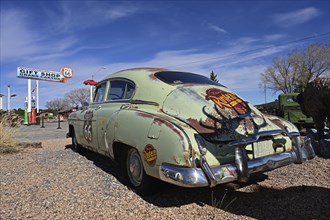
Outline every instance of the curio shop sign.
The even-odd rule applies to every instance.
[[[73,75],[73,70],[68,66],[64,66],[61,70],[61,72],[43,70],[21,67],[17,67],[17,77],[20,78],[33,79],[38,80],[42,80],[56,82],[60,82],[64,83],[68,80],[67,79],[72,77]]]

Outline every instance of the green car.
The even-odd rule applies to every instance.
[[[155,68],[137,68],[117,72],[106,77],[101,81],[97,83],[93,103],[79,111],[71,113],[68,120],[69,126],[68,136],[72,138],[72,145],[74,150],[78,151],[82,148],[87,148],[100,154],[108,156],[113,160],[119,163],[126,181],[137,193],[142,194],[150,193],[153,188],[153,183],[157,179],[183,187],[201,187],[208,186],[213,187],[220,184],[236,181],[246,182],[252,173],[263,172],[294,163],[301,163],[314,157],[314,152],[309,139],[301,140],[298,129],[290,122],[275,116],[263,114],[254,107],[224,86],[198,74]]]
[[[313,121],[312,117],[308,117],[302,113],[302,112],[301,108],[299,104],[296,100],[296,98],[299,93],[286,93],[288,94],[283,94],[279,95],[278,99],[279,107],[279,115],[299,127],[306,126],[311,126],[313,125]]]

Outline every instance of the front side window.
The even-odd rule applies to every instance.
[[[94,102],[98,103],[103,101],[104,96],[106,91],[106,83],[102,83],[104,84],[99,85],[96,89],[95,93]]]
[[[135,90],[135,86],[131,83],[124,81],[112,81],[110,84],[109,94],[108,95],[107,100],[110,101],[115,100],[130,99],[133,95]]]

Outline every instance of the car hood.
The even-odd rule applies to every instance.
[[[297,130],[294,125],[284,120],[274,116],[267,116],[263,114],[254,107],[225,87],[210,85],[186,85],[180,86],[168,95],[163,104],[162,109],[164,113],[185,122],[193,128],[206,139],[210,141],[231,141],[255,136],[259,132],[275,130]]]

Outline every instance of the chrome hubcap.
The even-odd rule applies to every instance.
[[[128,159],[127,163],[128,175],[132,184],[135,186],[139,186],[140,185],[142,181],[143,171],[142,162],[140,157],[138,153],[135,149],[131,149],[128,154]]]

